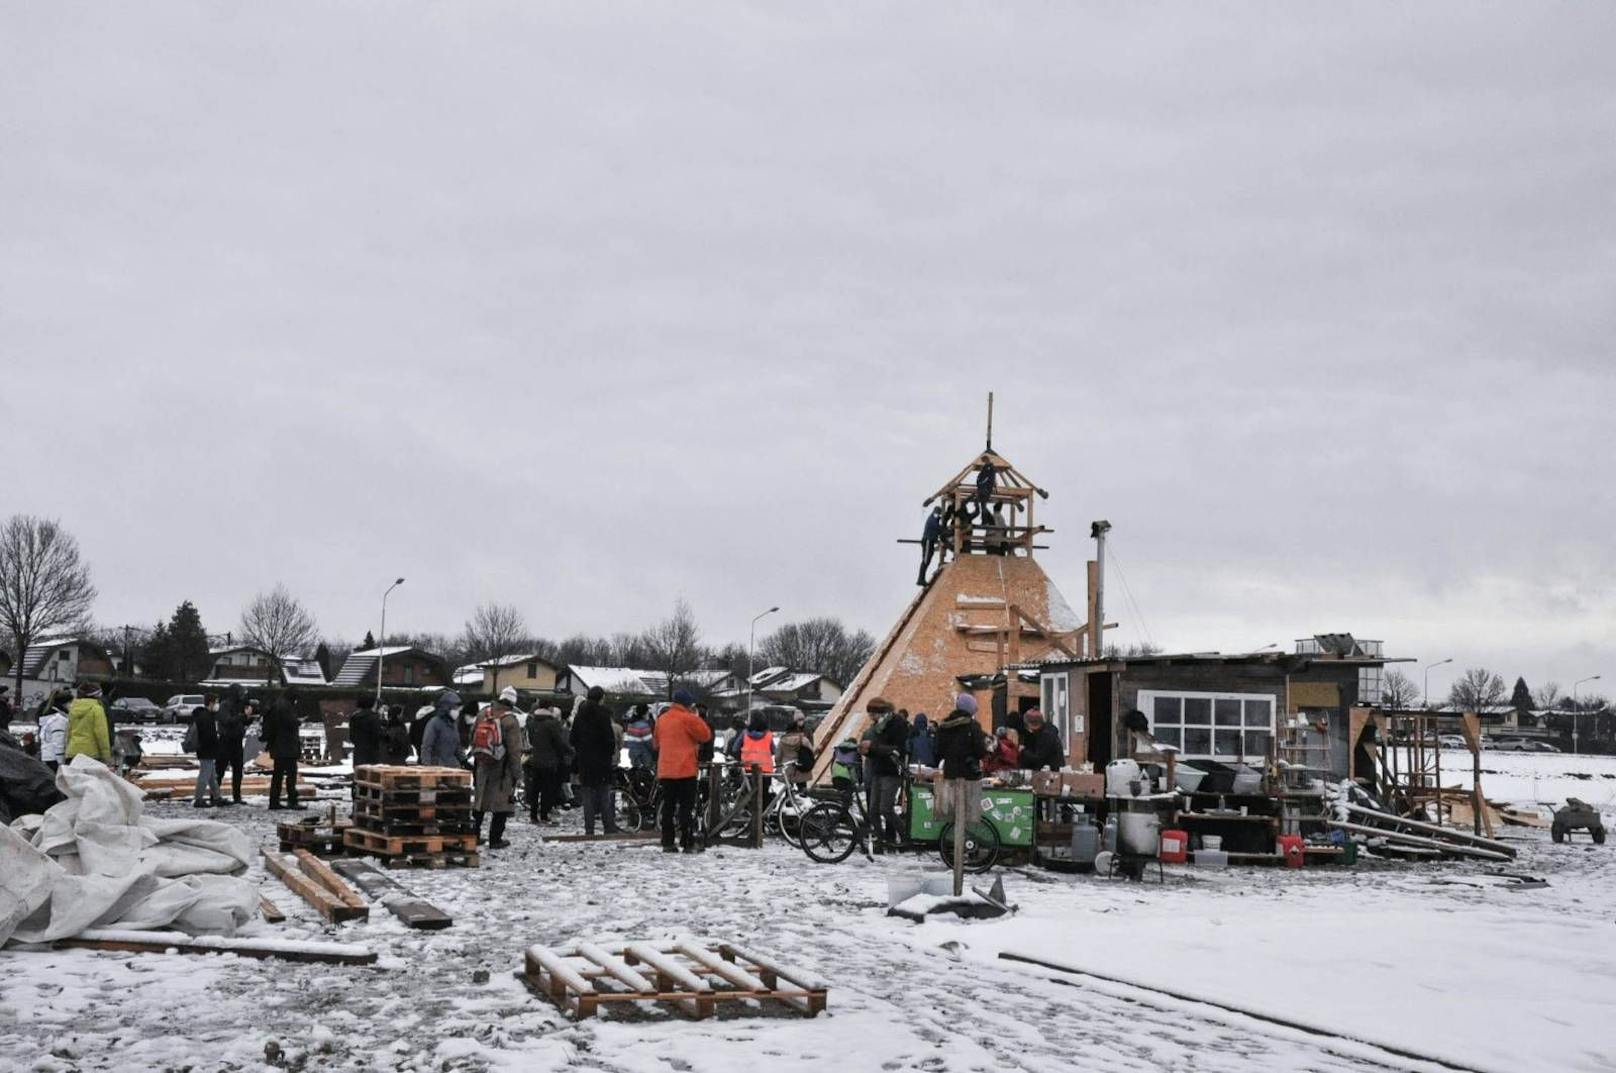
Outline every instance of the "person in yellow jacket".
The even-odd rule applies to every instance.
[[[68,733],[63,763],[71,763],[75,756],[82,754],[91,756],[102,763],[111,766],[113,758],[108,719],[100,700],[100,689],[94,682],[82,684],[78,690],[78,697],[68,708]]]

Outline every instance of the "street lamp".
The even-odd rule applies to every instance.
[[[1579,739],[1578,730],[1580,710],[1580,706],[1577,695],[1577,691],[1581,684],[1592,681],[1598,680],[1602,677],[1598,674],[1579,680],[1573,684],[1572,696],[1573,710],[1573,753],[1577,754],[1579,750]]]
[[[745,713],[749,720],[752,695],[752,685],[755,638],[755,626],[760,619],[781,609],[777,606],[768,609],[752,618],[749,630],[748,661],[748,670]]]
[[[1426,666],[1424,673],[1424,682],[1422,696],[1422,701],[1427,711],[1432,709],[1429,693],[1429,675],[1431,670],[1435,667],[1454,662],[1451,657]]]
[[[387,598],[393,589],[404,583],[405,579],[400,577],[384,591],[381,606],[381,631],[378,640],[377,656],[376,703],[377,710],[381,709],[382,686],[383,678],[382,671],[386,645],[385,621]]]

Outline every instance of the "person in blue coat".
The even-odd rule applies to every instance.
[[[930,726],[927,715],[922,712],[915,715],[910,736],[908,749],[910,761],[922,767],[933,768],[937,767],[936,731]]]
[[[456,712],[461,703],[460,697],[452,691],[445,691],[438,699],[424,729],[421,750],[421,761],[424,766],[433,766],[459,768],[463,766],[460,749],[460,738],[456,723]]]

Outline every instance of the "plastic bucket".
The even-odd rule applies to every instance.
[[[1185,863],[1187,859],[1189,840],[1188,833],[1181,830],[1169,829],[1161,831],[1160,840],[1160,859],[1165,863]]]
[[[1221,836],[1213,835],[1205,835],[1200,839],[1203,850],[1218,851],[1222,849],[1222,840]]]

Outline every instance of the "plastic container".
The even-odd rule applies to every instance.
[[[1248,795],[1261,793],[1262,776],[1261,772],[1249,767],[1242,765],[1235,770],[1230,793],[1241,795]]]
[[[1175,785],[1178,790],[1188,793],[1196,792],[1208,775],[1201,769],[1182,764],[1178,764],[1175,769]]]
[[[1276,841],[1278,851],[1283,854],[1286,866],[1290,868],[1301,868],[1304,864],[1304,839],[1298,835],[1284,835],[1278,837]]]
[[[1201,847],[1206,850],[1217,851],[1222,849],[1222,840],[1221,836],[1215,835],[1203,835],[1201,838]]]
[[[1141,779],[1141,767],[1136,761],[1124,758],[1111,761],[1106,767],[1106,794],[1115,797],[1127,797],[1138,796],[1136,788]]]
[[[1080,865],[1093,865],[1101,849],[1101,831],[1091,824],[1082,823],[1073,827],[1071,849],[1073,863]]]
[[[1117,814],[1113,813],[1107,819],[1103,830],[1102,841],[1102,849],[1115,852],[1118,844],[1118,830],[1119,826]]]
[[[1169,829],[1161,831],[1159,856],[1162,862],[1180,864],[1187,862],[1189,839],[1187,832],[1175,829]]]
[[[1204,850],[1196,851],[1194,864],[1198,867],[1221,869],[1228,867],[1228,854],[1220,850]]]

